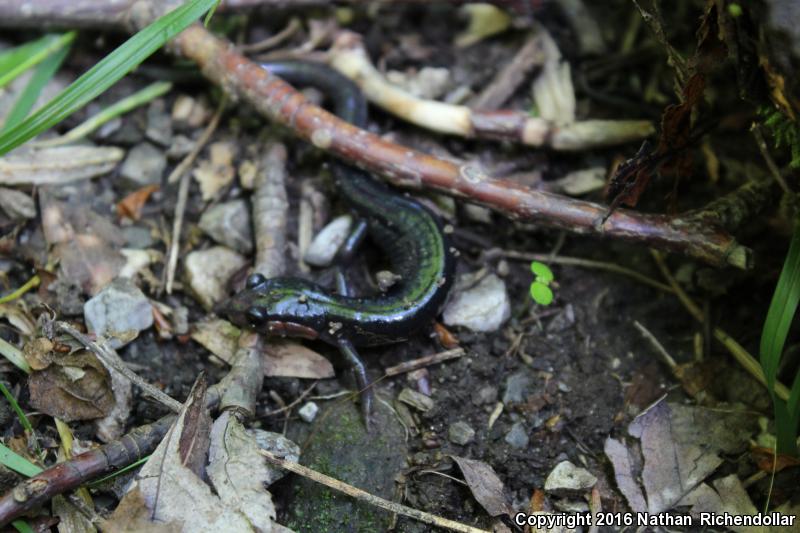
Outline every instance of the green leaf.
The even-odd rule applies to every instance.
[[[8,468],[28,477],[32,477],[42,472],[42,468],[32,463],[23,457],[14,452],[3,444],[0,442],[0,462]]]
[[[56,51],[39,64],[36,70],[23,91],[8,114],[3,125],[2,131],[6,131],[16,125],[26,117],[37,101],[43,89],[55,74],[70,51],[71,43],[66,43],[66,45]]]
[[[217,0],[191,0],[167,14],[137,33],[75,81],[55,98],[27,119],[13,128],[0,134],[0,156],[60,122],[70,115],[84,106],[106,90],[156,51],[168,41],[195,21],[215,4]]]
[[[75,39],[76,32],[72,31],[59,35],[47,35],[35,41],[21,45],[0,55],[0,87],[2,87],[27,70],[40,63],[54,52],[64,47]]]
[[[16,520],[12,522],[12,526],[20,533],[35,533],[31,527],[26,521],[22,520]]]
[[[531,284],[530,289],[530,293],[533,300],[541,305],[547,306],[552,303],[554,296],[552,291],[549,286],[537,281]]]
[[[33,432],[32,426],[16,400],[9,390],[5,386],[1,381],[0,383],[0,391],[7,400],[17,415],[23,427],[26,431]]]
[[[531,271],[536,275],[537,281],[542,282],[540,283],[548,284],[554,280],[554,275],[550,268],[546,265],[542,263],[534,260],[531,264]]]

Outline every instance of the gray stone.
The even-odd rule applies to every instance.
[[[314,238],[305,253],[304,260],[308,264],[319,267],[325,267],[330,265],[341,246],[347,238],[350,232],[352,224],[352,218],[348,215],[344,215],[336,218],[324,227]]]
[[[259,448],[266,450],[288,461],[297,462],[300,456],[300,447],[294,442],[285,436],[281,434],[258,429],[249,429],[246,431],[254,437]],[[269,485],[282,478],[286,475],[287,471],[276,467],[270,469],[270,474],[265,483]]]
[[[504,395],[502,400],[505,405],[524,402],[527,396],[527,391],[533,381],[531,377],[524,371],[520,371],[508,377],[506,382]]]
[[[581,492],[591,489],[597,482],[597,478],[591,474],[588,470],[577,466],[569,461],[561,461],[551,472],[548,476],[545,482],[545,492],[558,493]]]
[[[170,115],[165,109],[165,103],[163,99],[157,99],[147,108],[147,126],[145,134],[147,138],[162,146],[167,147],[171,144],[172,138],[172,120]]]
[[[199,227],[215,241],[244,254],[249,254],[253,249],[253,236],[251,218],[246,200],[240,199],[215,205],[206,211],[202,216],[199,222]]]
[[[474,439],[475,434],[475,430],[465,422],[459,421],[450,425],[448,432],[448,437],[451,442],[460,445],[466,445]]]
[[[477,332],[489,332],[496,331],[510,316],[511,308],[504,281],[494,274],[489,274],[482,279],[474,286],[455,292],[443,312],[443,318],[446,325],[466,327]]]
[[[529,438],[524,424],[520,422],[516,422],[512,426],[510,430],[506,435],[504,441],[514,448],[519,449],[526,449],[529,443]]]
[[[150,247],[155,243],[150,229],[142,226],[130,226],[122,228],[122,233],[126,243],[126,247],[136,249],[145,249]]]
[[[303,407],[298,410],[298,414],[302,420],[309,423],[313,422],[317,415],[319,411],[318,405],[314,402],[309,401]]]
[[[380,401],[373,405],[372,419],[373,431],[367,433],[356,402],[332,402],[331,407],[326,409],[324,422],[310,424],[290,424],[289,437],[296,442],[303,442],[302,464],[383,498],[392,499],[395,491],[395,479],[406,467],[408,448],[405,438],[405,430],[396,416]],[[336,533],[362,531],[387,531],[392,523],[392,514],[298,476],[291,476],[290,485],[284,493],[288,495],[286,520],[281,523],[295,531]]]
[[[145,142],[134,146],[129,152],[121,167],[120,173],[126,184],[133,189],[155,184],[160,184],[162,176],[166,167],[166,157],[164,153],[153,145]]]
[[[147,298],[133,282],[125,278],[117,278],[104,288],[84,305],[84,316],[89,331],[110,338],[110,345],[114,348],[119,348],[137,336],[139,332],[152,326],[153,322],[152,306]]]
[[[225,247],[217,246],[204,250],[194,251],[187,255],[184,261],[184,271],[190,289],[205,308],[209,310],[218,302],[224,299],[227,294],[226,284],[230,276],[247,264],[246,259],[241,255]]]
[[[472,395],[472,400],[473,404],[477,406],[494,403],[498,397],[498,391],[496,387],[489,385],[487,385],[476,391]]]

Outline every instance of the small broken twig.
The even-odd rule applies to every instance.
[[[390,367],[385,370],[385,376],[389,377],[412,371],[421,368],[463,356],[466,351],[462,348],[457,348],[403,362],[397,365]]]

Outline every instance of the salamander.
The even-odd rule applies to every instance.
[[[340,262],[346,263],[366,232],[388,258],[397,280],[386,292],[368,296],[352,296],[344,283],[340,283],[338,294],[302,278],[286,277],[267,279],[259,274],[253,274],[247,280],[245,289],[234,295],[221,310],[237,325],[254,329],[266,334],[320,339],[338,347],[355,370],[358,384],[362,391],[362,409],[368,424],[371,397],[364,366],[354,347],[388,344],[406,340],[412,333],[429,324],[442,309],[453,282],[455,259],[440,219],[428,208],[358,169],[340,162],[332,162],[331,168],[336,188],[360,222],[339,254]],[[298,61],[264,63],[263,67],[291,84],[317,88],[331,99],[335,113],[342,119],[364,128],[368,119],[366,102],[360,90],[352,81],[325,65]]]

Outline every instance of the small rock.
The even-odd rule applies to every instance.
[[[148,107],[147,114],[147,125],[145,135],[148,139],[162,146],[166,147],[171,144],[172,136],[172,122],[171,118],[165,109],[165,103],[163,99],[157,99]]]
[[[176,99],[172,109],[172,120],[181,128],[190,130],[195,129],[203,125],[207,119],[211,115],[211,111],[205,106],[203,101],[191,97],[187,95],[179,95]]]
[[[519,449],[526,449],[529,443],[529,438],[525,427],[521,422],[517,422],[512,425],[510,430],[506,435],[504,441],[514,448]]]
[[[238,170],[240,185],[247,190],[252,190],[255,185],[255,181],[258,174],[258,167],[252,160],[244,160],[239,164]]]
[[[116,349],[127,343],[120,339],[123,335],[128,342],[134,339],[139,332],[152,326],[153,322],[152,306],[147,298],[133,282],[125,278],[117,278],[84,304],[84,315],[87,326],[90,332],[109,337],[109,344]]]
[[[246,258],[226,247],[218,246],[206,250],[194,251],[187,255],[184,262],[184,269],[189,287],[204,307],[209,310],[218,302],[224,299],[226,295],[226,284],[230,276],[247,264]]]
[[[475,430],[465,422],[459,421],[450,425],[448,432],[448,437],[451,442],[460,445],[466,445],[474,439],[475,434]]]
[[[553,493],[580,492],[591,489],[597,482],[597,478],[584,468],[578,467],[569,461],[563,461],[557,465],[548,476],[545,482],[545,491]]]
[[[206,211],[202,216],[199,222],[199,227],[215,241],[244,254],[249,254],[253,248],[253,239],[251,219],[246,201],[241,199],[215,205]]]
[[[527,391],[532,383],[532,379],[526,372],[522,371],[509,376],[506,382],[505,390],[502,401],[506,405],[524,402],[527,396]]]
[[[385,292],[394,285],[396,284],[396,282],[402,279],[402,276],[387,270],[382,270],[376,273],[376,280],[378,287],[381,292]]]
[[[120,173],[129,187],[137,189],[149,185],[160,184],[162,176],[167,163],[165,154],[151,144],[145,142],[135,146],[128,152],[127,156],[122,165]]]
[[[490,224],[492,223],[492,212],[488,208],[472,204],[464,204],[464,213],[468,219],[479,223]]]
[[[476,391],[472,395],[472,403],[477,406],[488,404],[492,404],[496,402],[498,395],[498,391],[496,387],[492,386],[485,386],[480,389]]]
[[[281,434],[258,429],[249,429],[246,431],[254,437],[259,448],[270,452],[288,461],[294,462],[298,462],[300,455],[300,447],[293,441]],[[276,467],[270,469],[268,479],[264,480],[265,485],[269,485],[282,478],[286,475],[287,471]]]
[[[194,148],[197,142],[184,135],[180,134],[173,137],[172,141],[167,151],[167,157],[172,160],[177,160],[181,159],[190,153]]]
[[[444,310],[443,316],[445,324],[451,326],[463,326],[477,332],[492,332],[497,330],[510,316],[511,309],[504,281],[494,274],[489,274],[474,286],[454,294]]]
[[[399,393],[398,400],[420,411],[425,412],[433,408],[434,402],[431,398],[409,388],[405,388]]]
[[[305,254],[304,258],[305,262],[311,265],[319,267],[324,267],[329,266],[350,233],[353,218],[348,215],[344,215],[336,218],[328,224],[314,237]]]
[[[132,279],[144,269],[152,263],[152,257],[146,250],[134,249],[124,249],[124,248],[119,251],[125,258],[125,264],[119,272],[118,276],[122,278],[128,278]]]
[[[317,415],[319,411],[318,405],[314,402],[310,401],[305,404],[302,408],[298,410],[298,414],[302,420],[309,423],[313,422]]]
[[[592,167],[592,168],[575,171],[569,173],[552,184],[566,194],[573,196],[580,196],[606,187],[606,176],[607,170],[603,167]]]
[[[122,229],[122,234],[128,248],[137,249],[145,249],[153,246],[154,242],[150,228],[139,226],[128,226],[123,228]]]

